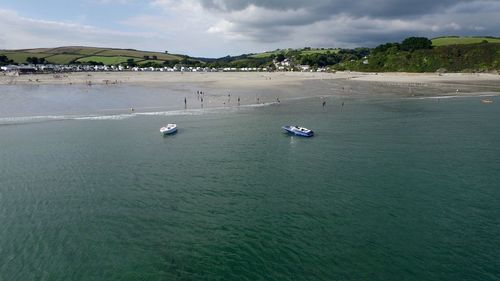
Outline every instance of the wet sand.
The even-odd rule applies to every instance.
[[[134,85],[148,87],[164,87],[170,89],[181,89],[186,92],[209,91],[220,96],[221,100],[232,93],[254,95],[255,102],[261,102],[259,96],[268,101],[281,97],[290,98],[297,96],[337,96],[368,95],[425,96],[442,95],[447,96],[459,94],[476,95],[495,95],[500,94],[500,75],[485,73],[478,74],[466,73],[366,73],[348,72],[326,73],[276,72],[271,73],[263,72],[219,72],[215,73],[189,72],[92,72],[85,73],[42,74],[14,76],[0,75],[0,85],[63,85],[80,87],[85,86],[106,85],[111,87],[115,85]]]

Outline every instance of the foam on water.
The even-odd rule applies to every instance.
[[[499,96],[500,94],[498,93],[490,92],[487,92],[483,93],[469,93],[460,95],[456,95],[436,96],[415,97],[407,98],[410,99],[422,100],[431,99],[446,99],[465,98],[484,97],[490,97]]]
[[[70,120],[91,120],[89,121],[96,120],[122,120],[134,117],[136,115],[134,114],[120,114],[116,115],[112,115],[92,116],[87,116],[81,117],[67,118]]]
[[[23,116],[1,117],[0,120],[0,125],[10,125],[34,123],[56,121],[70,120],[87,121],[123,120],[140,116],[193,116],[207,114],[216,114],[226,112],[231,112],[242,109],[250,109],[258,107],[270,106],[277,103],[263,103],[259,104],[253,104],[237,106],[219,107],[195,109],[171,110],[161,111],[141,112],[114,114],[100,114],[78,115],[52,115],[30,116]]]

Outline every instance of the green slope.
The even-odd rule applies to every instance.
[[[479,44],[454,44],[436,47],[432,49],[426,49],[411,51],[396,50],[392,48],[384,52],[374,53],[368,57],[368,64],[364,64],[362,60],[344,63],[344,67],[351,70],[362,71],[382,72],[387,71],[402,72],[434,72],[441,69],[453,72],[467,72],[500,71],[500,43],[483,43]]]
[[[31,57],[44,58],[52,55],[53,54],[45,53],[32,53],[28,52],[10,51],[0,51],[0,55],[4,55],[8,57],[8,59],[12,60],[16,63],[26,63],[26,58]]]
[[[119,64],[127,62],[128,59],[133,59],[137,62],[138,58],[131,57],[117,56],[87,56],[89,57],[80,58],[76,61],[84,63],[87,62],[95,62],[102,63],[106,65],[112,65]]]
[[[466,37],[450,36],[448,37],[440,37],[432,39],[433,46],[444,46],[462,44],[474,44],[481,43],[485,41],[489,42],[490,43],[500,43],[500,38],[492,37]]]
[[[254,58],[267,58],[271,56],[280,54],[281,53],[285,55],[289,53],[295,53],[295,55],[299,55],[320,54],[325,54],[329,52],[332,53],[338,53],[339,49],[333,48],[303,48],[301,49],[288,49],[278,50],[260,53],[250,55],[249,57]]]
[[[129,49],[102,48],[78,46],[67,46],[65,47],[29,49],[11,50],[0,50],[0,55],[4,55],[18,64],[26,63],[26,59],[30,57],[45,58],[46,61],[50,63],[61,64],[68,64],[76,61],[81,62],[93,61],[97,62],[101,62],[105,64],[117,64],[126,62],[130,58],[134,59],[136,62],[141,61],[145,63],[149,61],[161,64],[166,61],[177,61],[186,58],[185,56],[155,52],[142,51]]]

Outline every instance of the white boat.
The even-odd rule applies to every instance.
[[[299,136],[310,137],[314,136],[314,132],[312,130],[302,127],[298,126],[294,126],[286,125],[282,127],[285,130],[289,133]]]
[[[173,134],[173,133],[177,132],[177,125],[175,124],[167,124],[167,126],[161,128],[160,131],[163,135]]]

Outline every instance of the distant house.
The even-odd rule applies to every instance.
[[[37,70],[37,68],[33,66],[29,65],[22,65],[18,66],[14,65],[8,65],[6,66],[2,66],[1,69],[6,72],[16,72],[19,74],[24,74],[35,73]]]
[[[306,71],[310,71],[311,67],[308,65],[298,65],[298,67],[301,71],[306,72]]]
[[[8,65],[0,67],[1,70],[7,72],[11,72],[16,71],[18,70],[18,66],[14,65]]]

